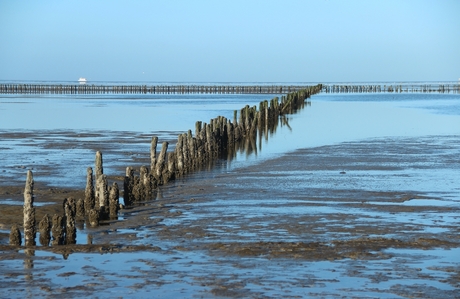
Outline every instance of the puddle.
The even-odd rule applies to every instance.
[[[24,201],[19,201],[11,199],[2,199],[4,200],[0,200],[0,205],[9,205],[18,206],[22,206],[24,205]],[[34,206],[40,207],[41,206],[56,204],[53,202],[34,202]]]

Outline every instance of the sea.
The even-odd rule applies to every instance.
[[[17,180],[18,170],[33,169],[34,164],[47,160],[56,165],[55,176],[43,178],[48,184],[79,188],[85,182],[86,168],[94,165],[95,142],[113,142],[110,136],[130,136],[140,142],[133,149],[127,144],[125,148],[114,142],[122,156],[112,155],[103,160],[110,171],[110,161],[125,161],[127,152],[148,157],[151,137],[158,136],[160,141],[176,139],[178,134],[193,130],[197,121],[209,123],[211,119],[221,115],[233,121],[234,110],[238,111],[245,106],[258,106],[259,102],[283,95],[279,94],[124,94],[69,95],[61,94],[45,95],[0,94],[0,132],[3,136],[0,142],[3,157],[0,163],[5,180]],[[297,114],[289,115],[286,124],[278,127],[275,135],[270,133],[270,138],[261,140],[253,154],[242,153],[230,163],[225,164],[226,170],[258,163],[299,149],[316,147],[381,137],[406,137],[460,134],[460,94],[454,93],[322,93],[310,97],[308,107]],[[267,83],[253,82],[210,83],[172,82],[113,82],[99,81],[87,83],[98,85],[225,85],[314,85],[318,83],[290,82],[286,83],[272,82]],[[63,152],[58,149],[51,149],[52,145],[65,140],[75,143],[74,147]],[[68,81],[28,81],[23,84],[76,84]],[[29,135],[32,140],[24,140],[11,134],[23,132]],[[375,84],[386,85],[397,84],[392,82],[358,82],[353,84]],[[403,82],[402,84],[430,84],[434,82]],[[329,82],[328,84],[351,84],[344,82]],[[86,134],[93,134],[94,138],[89,138]],[[12,81],[0,83],[20,83]],[[70,167],[62,167],[66,162]]]
[[[276,222],[288,217],[315,213],[326,215],[350,213],[350,217],[371,222],[395,222],[397,226],[423,225],[428,233],[455,231],[459,223],[459,215],[450,212],[443,215],[431,214],[429,206],[457,207],[460,203],[460,94],[452,93],[321,93],[310,97],[304,109],[286,117],[268,137],[258,138],[256,147],[250,152],[239,152],[234,159],[218,162],[215,169],[203,171],[198,178],[240,176],[240,170],[253,169],[294,153],[324,159],[326,169],[310,168],[270,172],[266,178],[241,175],[243,185],[270,190],[285,188],[286,192],[282,199],[286,203],[301,203],[300,196],[315,198],[317,190],[396,192],[419,192],[428,198],[423,201],[409,200],[401,205],[428,204],[426,213],[375,213],[358,209],[348,210],[345,203],[326,204],[314,211],[308,205],[286,210],[268,206],[261,210],[256,199],[249,194],[232,202],[219,202],[219,192],[231,194],[238,186],[221,183],[208,201],[184,211],[181,216],[163,222],[166,226],[188,221],[192,224],[201,215],[200,206],[217,220],[230,211],[236,219],[248,219],[248,226],[267,213],[272,213],[274,222],[260,224],[254,231],[240,233],[250,241],[257,241],[269,235],[272,241],[309,236],[307,231],[298,235],[274,229]],[[292,297],[334,298],[339,297],[402,298],[416,294],[425,297],[455,294],[455,279],[452,273],[459,273],[459,249],[387,249],[382,254],[390,257],[374,260],[346,259],[334,261],[306,261],[294,258],[243,257],[239,259],[200,251],[181,251],[181,241],[172,244],[138,230],[128,230],[133,234],[142,235],[142,241],[160,246],[165,251],[115,254],[73,254],[65,257],[38,249],[35,254],[36,263],[33,271],[26,268],[26,260],[0,261],[0,277],[3,269],[16,269],[18,276],[1,278],[24,287],[20,291],[3,283],[0,287],[9,297],[24,296],[30,290],[43,297],[50,294],[40,282],[32,283],[34,278],[50,282],[51,288],[62,292],[66,290],[77,296],[111,297],[215,298],[222,294],[232,297],[271,298]],[[35,180],[53,187],[85,188],[86,169],[93,166],[96,150],[105,149],[109,152],[104,157],[104,174],[123,177],[120,166],[148,159],[151,138],[156,135],[160,141],[173,141],[180,134],[194,129],[197,121],[208,122],[219,115],[233,120],[234,111],[282,95],[278,94],[110,94],[84,95],[18,95],[0,94],[0,185],[24,184],[27,169],[33,170]],[[138,85],[180,84],[279,85],[314,85],[318,83],[286,83],[94,82],[99,84]],[[233,223],[223,220],[214,224],[213,233],[223,231]],[[331,153],[330,161],[344,156],[343,165],[333,165],[323,153]],[[40,165],[51,165],[55,171],[41,175]],[[55,82],[33,81],[26,84],[68,84],[72,82]],[[365,151],[370,148],[382,150],[384,157]],[[362,171],[364,161],[372,164],[372,171]],[[88,294],[78,286],[95,289],[94,293]],[[347,238],[350,236],[337,234],[333,238]],[[223,239],[233,237],[222,233]],[[43,273],[45,266],[53,269]],[[104,273],[104,278],[98,277],[96,273]],[[389,85],[393,82],[374,82]]]

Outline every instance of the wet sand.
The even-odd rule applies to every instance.
[[[94,229],[79,223],[77,245],[48,247],[14,248],[7,245],[10,225],[22,223],[23,182],[17,180],[3,181],[0,187],[0,289],[11,298],[38,297],[86,296],[109,297],[174,297],[291,298],[311,297],[330,298],[340,297],[395,298],[459,298],[460,279],[460,214],[458,181],[460,170],[460,136],[426,136],[428,137],[378,138],[298,150],[279,157],[229,171],[225,166],[189,175],[157,190],[157,199],[122,210],[118,220],[109,221]],[[62,200],[67,197],[83,198],[84,188],[59,188],[38,179],[35,186],[37,221],[46,213],[51,214],[62,211]],[[124,166],[148,165],[148,157],[127,152],[121,162],[114,164],[109,179],[122,184]],[[45,179],[51,169],[46,162],[35,161],[33,167]],[[107,151],[126,141],[128,134],[105,144]],[[53,149],[66,150],[76,146],[71,142],[54,142]],[[25,140],[35,139],[25,133],[18,133],[18,138]],[[87,234],[92,234],[94,244],[86,245]],[[15,173],[26,172],[27,166],[14,168]],[[13,171],[9,169],[3,177],[9,177]],[[104,158],[105,165],[114,163]]]

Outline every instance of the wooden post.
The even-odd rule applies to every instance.
[[[142,200],[146,200],[151,198],[151,191],[152,191],[149,172],[147,167],[141,165],[140,170],[139,182],[140,186],[140,196]]]
[[[96,178],[96,182],[101,175],[102,177],[103,171],[103,164],[102,153],[99,151],[97,151],[96,154],[95,162]]]
[[[65,242],[67,245],[70,244],[76,244],[76,204],[74,199],[72,198],[68,198],[64,200],[65,225],[66,228],[65,233]]]
[[[151,161],[150,170],[152,172],[155,170],[157,158],[156,152],[157,150],[158,137],[152,137],[150,152],[150,157]]]
[[[109,204],[108,195],[108,184],[106,175],[101,174],[97,180],[96,186],[97,190],[97,193],[99,197],[97,199],[99,206],[99,210],[100,218],[105,219],[107,218],[108,214],[108,208]]]
[[[85,192],[85,197],[84,204],[85,214],[88,214],[90,210],[94,208],[95,206],[95,196],[93,178],[93,172],[91,167],[87,167],[87,176]]]
[[[133,204],[133,198],[134,178],[134,171],[132,167],[127,167],[126,169],[126,173],[124,181],[124,186],[123,197],[125,206],[129,206]]]
[[[161,184],[163,184],[162,176],[165,166],[166,153],[168,148],[169,143],[167,142],[163,142],[162,144],[162,148],[159,156],[157,162],[156,166],[155,175],[158,179],[158,183]]]
[[[118,216],[119,204],[119,190],[118,185],[115,181],[110,189],[109,196],[109,212],[110,218],[115,218],[115,220]]]
[[[49,246],[51,239],[51,229],[52,225],[51,220],[48,214],[45,214],[41,221],[39,223],[39,231],[40,235],[39,240],[41,245],[44,246]]]
[[[170,152],[169,154],[168,152],[167,167],[168,173],[166,182],[170,181],[175,179],[176,168],[175,167],[175,159],[176,155],[172,152]]]
[[[64,243],[64,237],[65,235],[64,230],[64,226],[63,222],[64,218],[63,217],[56,214],[55,214],[52,219],[52,245],[63,245]]]
[[[76,217],[80,219],[84,219],[85,215],[84,200],[80,198],[76,201]]]
[[[11,228],[10,234],[9,237],[9,244],[13,246],[20,246],[22,242],[21,232],[16,224],[14,224]]]
[[[27,173],[27,177],[26,182],[24,193],[24,232],[25,246],[32,246],[36,245],[35,240],[36,233],[35,228],[35,209],[33,206],[34,199],[33,192],[33,187],[34,183],[32,171],[31,173],[30,169]]]
[[[88,214],[88,219],[90,226],[95,227],[99,225],[99,211],[95,209],[91,209]]]

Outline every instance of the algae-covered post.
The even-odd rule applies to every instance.
[[[36,233],[35,226],[35,209],[33,206],[34,199],[33,192],[33,187],[34,183],[32,171],[31,173],[30,169],[27,173],[27,177],[26,182],[24,193],[24,232],[25,246],[32,246],[36,245],[35,240]]]

